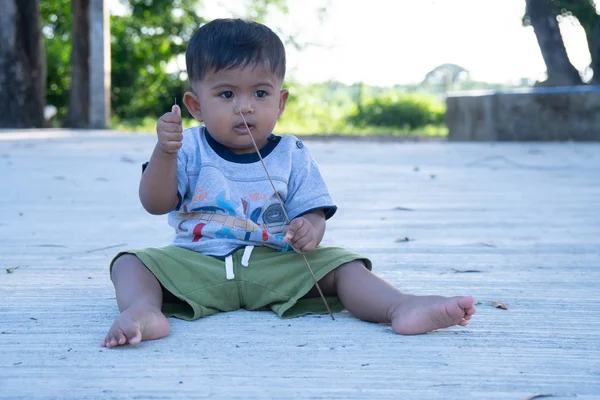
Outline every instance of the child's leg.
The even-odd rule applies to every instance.
[[[101,346],[112,347],[126,344],[137,345],[143,340],[158,339],[167,336],[170,330],[169,322],[161,312],[162,300],[162,290],[158,281],[136,256],[129,254],[124,254],[115,261],[112,268],[112,280],[115,287],[117,302],[121,313],[115,320],[106,337],[100,342]]]
[[[337,295],[350,313],[358,318],[366,321],[384,323],[391,323],[393,330],[399,334],[420,334],[455,325],[467,326],[468,321],[475,312],[473,305],[474,301],[473,296],[457,297],[427,296],[417,296],[405,294],[369,271],[361,261],[355,261],[339,267],[324,277],[319,283],[325,295]],[[306,297],[314,297],[317,291],[313,288]]]

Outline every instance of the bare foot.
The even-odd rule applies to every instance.
[[[162,338],[168,335],[170,331],[170,324],[160,310],[154,308],[142,307],[133,307],[123,311],[115,320],[106,337],[100,343],[101,346],[110,348],[127,344],[133,345],[137,345],[143,340],[152,340]]]
[[[419,296],[405,295],[404,299],[393,311],[391,315],[392,328],[397,334],[410,335],[426,333],[439,329],[457,325],[466,326],[475,312],[474,304],[474,300],[473,296],[457,297],[429,296]]]

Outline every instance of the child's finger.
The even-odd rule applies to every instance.
[[[179,116],[180,119],[181,117],[181,111],[180,107],[176,104],[172,106],[172,110],[171,111]]]
[[[181,142],[183,138],[183,134],[181,132],[177,131],[178,132],[166,132],[162,133],[161,137],[161,141],[176,141]]]
[[[165,123],[174,123],[180,125],[181,125],[181,118],[177,113],[173,112],[168,112],[161,117],[160,120],[161,121]]]
[[[294,237],[294,231],[288,229],[288,230],[285,235],[283,240],[288,243],[292,242],[292,241]]]
[[[157,124],[157,132],[177,132],[181,133],[182,129],[181,124],[178,124],[173,122],[169,122],[162,120]]]
[[[310,242],[310,238],[306,237],[308,236],[302,236],[304,237],[297,238],[297,239],[293,241],[293,246],[298,249],[302,251],[304,251],[304,249]]]
[[[300,219],[295,219],[291,221],[290,225],[289,225],[285,235],[284,240],[289,241],[293,239],[296,234],[300,229],[302,226],[302,220]]]
[[[309,253],[315,249],[316,247],[314,242],[310,240],[305,240],[305,238],[303,238],[303,239],[293,244],[293,247],[295,251],[301,254],[305,254]]]

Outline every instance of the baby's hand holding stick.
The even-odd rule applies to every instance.
[[[182,146],[183,135],[182,133],[183,129],[182,126],[181,111],[179,106],[175,103],[170,111],[161,116],[157,124],[158,145],[160,146],[161,150],[168,154],[176,154]]]

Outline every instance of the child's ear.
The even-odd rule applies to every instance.
[[[283,113],[285,109],[289,94],[289,90],[282,89],[280,93],[279,110],[278,115],[278,119]]]
[[[198,99],[195,93],[191,92],[186,92],[183,97],[183,101],[189,113],[198,121],[202,122],[203,120],[200,104]]]

